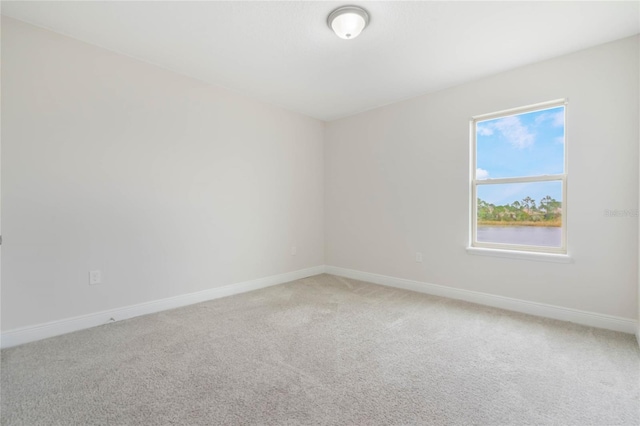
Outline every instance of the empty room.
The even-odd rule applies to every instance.
[[[640,1],[412,1],[1,1],[0,425],[640,425],[640,282],[639,278],[640,120]]]

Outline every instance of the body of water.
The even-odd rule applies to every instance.
[[[561,247],[562,227],[556,227],[520,226],[477,226],[477,241],[480,242],[541,246],[550,247]]]

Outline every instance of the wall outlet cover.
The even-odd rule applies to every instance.
[[[102,281],[101,271],[99,270],[91,270],[93,271],[89,271],[89,284],[91,285],[100,284]]]

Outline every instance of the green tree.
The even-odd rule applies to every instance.
[[[562,203],[547,195],[541,199],[538,207],[534,199],[528,196],[521,201],[523,202],[515,201],[510,204],[496,205],[477,198],[477,217],[479,221],[496,222],[556,222],[561,216]]]

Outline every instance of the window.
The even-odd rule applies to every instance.
[[[566,140],[566,100],[562,100],[474,117],[471,123],[472,162],[471,217],[471,247],[533,252],[566,253],[567,241],[566,205],[567,195]]]

